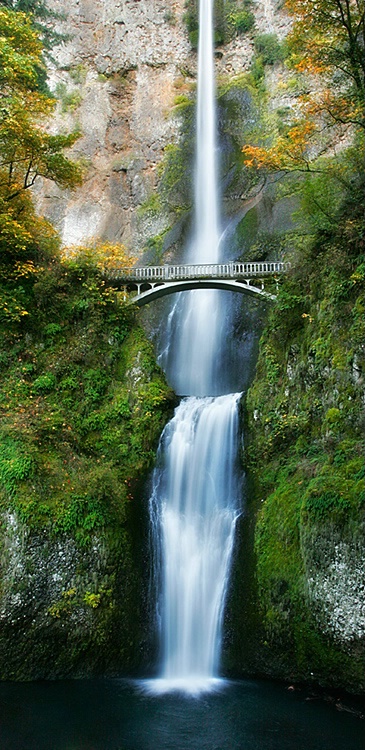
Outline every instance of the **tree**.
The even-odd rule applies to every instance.
[[[64,156],[63,150],[73,145],[80,134],[50,135],[45,128],[46,120],[55,108],[55,101],[48,96],[37,91],[37,67],[41,65],[42,46],[36,33],[32,28],[30,19],[24,14],[2,9],[0,13],[0,151],[0,193],[5,201],[9,201],[34,185],[38,176],[53,180],[62,187],[73,187],[81,183],[81,170],[76,164]]]
[[[343,96],[350,90],[363,102],[365,85],[365,5],[363,0],[286,0],[286,6],[290,14],[294,15],[294,26],[288,40],[291,48],[293,64],[300,70],[332,77],[334,85],[343,89]]]
[[[81,169],[77,164],[65,156],[63,150],[73,145],[79,136],[78,133],[54,135],[47,132],[47,122],[55,107],[55,100],[38,90],[38,70],[42,63],[42,45],[29,17],[23,13],[0,7],[0,320],[17,322],[28,314],[32,287],[35,279],[58,245],[56,234],[48,222],[36,216],[29,189],[33,186],[38,177],[50,179],[60,186],[72,188],[81,183]]]
[[[46,55],[49,56],[50,50],[55,46],[66,39],[65,35],[60,34],[54,31],[53,24],[55,20],[64,20],[64,15],[53,10],[48,7],[44,0],[0,0],[0,5],[10,10],[25,13],[31,20],[32,25],[34,29],[39,36],[42,42],[43,50],[46,50]]]
[[[306,92],[298,99],[299,110],[295,119],[288,125],[285,133],[277,136],[271,147],[245,145],[243,151],[247,165],[277,171],[317,171],[321,169],[318,158],[330,152],[332,146],[350,130],[357,138],[359,133],[363,133],[365,125],[364,113],[365,97],[365,0],[286,0],[286,8],[295,20],[288,38],[289,57],[287,63],[300,73],[316,77],[315,93]]]
[[[64,258],[67,263],[73,262],[80,263],[85,265],[90,264],[100,270],[112,270],[121,268],[130,270],[138,258],[130,256],[124,245],[116,242],[103,241],[98,239],[93,239],[85,246],[78,246],[66,248],[64,252]]]

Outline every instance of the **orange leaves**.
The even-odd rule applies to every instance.
[[[246,145],[242,149],[246,166],[271,171],[320,171],[324,167],[318,161],[321,156],[331,156],[358,131],[365,127],[365,60],[363,52],[363,40],[365,36],[365,0],[286,0],[285,7],[293,17],[293,27],[287,38],[289,53],[287,64],[301,74],[301,82],[309,93],[298,97],[294,106],[302,115],[295,121],[281,126],[281,132],[273,138],[274,142],[267,149],[257,145]],[[287,133],[282,134],[286,125]],[[305,74],[310,76],[306,81]]]
[[[268,149],[252,146],[244,146],[242,149],[246,166],[251,168],[262,169],[266,168],[270,170],[276,171],[281,169],[279,161],[277,157],[276,150],[272,148]]]
[[[246,166],[261,169],[265,168],[271,171],[289,171],[300,170],[308,171],[309,156],[308,149],[310,141],[316,130],[314,122],[307,120],[295,122],[285,136],[280,136],[273,147],[267,149],[253,146],[244,146],[242,150],[244,157]]]
[[[321,95],[317,97],[307,97],[306,110],[309,116],[316,118],[324,114],[328,115],[334,122],[342,123],[344,125],[353,123],[355,124],[360,121],[363,115],[363,109],[360,104],[350,100],[341,94],[337,94],[327,89],[321,92]]]

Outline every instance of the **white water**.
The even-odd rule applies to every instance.
[[[219,263],[219,241],[221,233],[218,198],[217,175],[217,153],[213,34],[213,10],[214,0],[200,0],[200,30],[198,52],[198,83],[197,92],[195,194],[195,231],[188,253],[188,262]],[[219,385],[217,377],[218,363],[217,353],[221,350],[220,344],[223,333],[223,317],[221,307],[221,293],[213,290],[201,290],[181,295],[175,314],[179,316],[178,339],[174,347],[174,361],[170,375],[173,387],[178,394],[201,396],[219,394]]]
[[[162,594],[160,605],[160,628],[162,647],[162,663],[161,678],[170,688],[184,686],[189,692],[205,686],[217,675],[221,636],[221,625],[233,543],[235,522],[238,515],[238,490],[234,469],[237,453],[238,417],[236,407],[241,394],[230,394],[214,398],[189,398],[182,401],[163,434],[159,447],[166,467],[155,470],[152,500],[154,527],[156,534],[155,549],[161,544],[159,578]]]
[[[155,693],[177,689],[194,694],[214,688],[219,684],[218,676],[224,606],[228,583],[234,536],[235,523],[239,513],[239,491],[235,470],[238,434],[238,402],[241,394],[219,395],[221,386],[217,373],[217,364],[224,328],[223,311],[220,303],[221,294],[212,290],[199,290],[181,296],[169,318],[169,330],[178,332],[178,342],[174,341],[176,354],[172,369],[167,374],[177,393],[191,397],[183,399],[161,437],[159,464],[154,473],[151,506],[155,561],[155,583],[159,593],[157,606],[161,652],[160,678],[148,682],[148,689]],[[200,0],[200,33],[198,55],[197,148],[195,184],[195,233],[189,252],[189,261],[218,262],[220,225],[218,206],[213,38],[213,0]],[[179,325],[174,328],[170,323],[175,315],[179,315]]]

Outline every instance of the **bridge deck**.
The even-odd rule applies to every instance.
[[[252,261],[247,263],[231,262],[220,264],[192,264],[137,267],[128,270],[123,268],[112,269],[105,272],[105,277],[109,280],[127,284],[131,282],[143,283],[164,282],[169,282],[193,279],[229,279],[258,278],[280,274],[287,272],[291,263],[279,261],[272,261],[258,262]]]
[[[247,263],[235,262],[230,262],[222,264],[194,264],[136,267],[132,269],[119,268],[105,271],[104,276],[109,283],[123,288],[125,292],[134,290],[138,293],[130,298],[130,304],[134,304],[140,307],[158,298],[181,291],[206,288],[215,288],[263,297],[274,300],[276,296],[264,289],[264,279],[270,276],[276,278],[290,269],[290,263],[279,261],[252,262]]]

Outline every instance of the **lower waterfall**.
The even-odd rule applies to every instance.
[[[151,681],[150,686],[155,690],[180,689],[192,693],[210,689],[217,679],[222,630],[222,618],[230,568],[236,520],[239,514],[239,488],[236,471],[238,431],[238,404],[241,394],[230,394],[225,396],[200,398],[192,397],[183,400],[163,433],[160,444],[160,465],[154,470],[151,512],[156,560],[155,580],[160,593],[157,606],[161,648],[161,663],[159,680]]]

